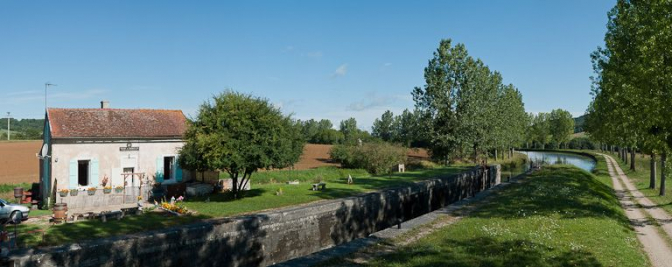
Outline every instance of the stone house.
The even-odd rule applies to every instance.
[[[110,109],[107,101],[102,101],[100,109],[83,109],[51,108],[47,109],[44,128],[43,146],[40,152],[40,188],[42,200],[68,204],[72,208],[85,208],[136,203],[138,196],[147,196],[149,189],[156,183],[163,185],[179,184],[190,180],[190,173],[182,171],[178,163],[178,152],[184,144],[183,135],[187,128],[187,120],[181,110],[124,109]],[[64,190],[78,191],[76,196],[69,195],[62,197],[57,190]],[[103,181],[113,188],[112,192],[103,193]],[[86,189],[93,187],[97,189],[94,196],[88,196]],[[116,192],[115,187],[124,187]]]

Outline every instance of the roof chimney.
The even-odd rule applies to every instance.
[[[100,102],[101,104],[101,109],[108,109],[110,108],[109,103],[109,102],[110,101],[104,100]]]

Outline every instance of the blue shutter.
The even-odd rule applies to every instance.
[[[77,175],[78,168],[78,164],[77,160],[73,159],[71,159],[69,165],[69,188],[72,189],[77,188],[78,184],[78,173]]]
[[[177,182],[181,182],[183,179],[182,169],[179,165],[179,159],[176,155],[175,162],[176,172],[176,180]]]
[[[89,186],[96,187],[99,185],[99,161],[96,159],[92,159],[90,162],[90,173]]]
[[[159,156],[156,161],[156,169],[155,178],[157,183],[161,183],[164,181],[163,168],[163,157]]]

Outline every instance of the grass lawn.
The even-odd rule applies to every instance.
[[[113,219],[105,223],[98,221],[87,221],[51,226],[45,221],[20,225],[21,238],[19,243],[23,247],[27,247],[39,245],[58,245],[80,241],[152,230],[193,222],[204,219],[238,215],[322,200],[340,198],[383,189],[397,187],[430,178],[447,177],[466,170],[472,167],[469,163],[452,166],[417,170],[378,176],[372,176],[363,170],[343,169],[331,167],[297,171],[272,171],[253,173],[251,190],[245,192],[243,198],[236,200],[232,199],[231,194],[223,193],[188,200],[183,203],[189,210],[196,211],[196,215],[180,217],[167,216],[163,214],[152,212],[139,216],[130,216],[118,221]],[[311,191],[311,184],[320,180],[327,184],[326,189],[322,191]],[[347,179],[348,174],[352,175],[355,184],[347,185]],[[31,218],[36,216],[47,211],[31,211]],[[41,241],[41,233],[32,231],[42,229],[45,234],[44,241]],[[298,180],[300,185],[289,185],[284,182]],[[281,187],[284,194],[275,195]],[[520,161],[518,157],[513,160]]]
[[[80,241],[152,230],[193,222],[204,219],[237,215],[321,200],[339,198],[391,187],[395,187],[421,180],[436,177],[446,177],[460,172],[471,167],[465,165],[413,171],[381,176],[371,176],[364,171],[333,168],[299,171],[280,171],[256,173],[252,176],[252,190],[245,192],[245,198],[236,200],[232,199],[230,194],[222,193],[185,201],[185,205],[189,210],[196,211],[196,215],[179,217],[155,212],[151,212],[138,216],[128,216],[119,221],[112,219],[105,223],[98,221],[85,221],[52,226],[45,220],[33,223],[24,223],[19,225],[20,237],[19,245],[23,247],[60,245]],[[328,187],[322,191],[310,191],[311,185],[319,174]],[[297,179],[303,181],[298,185],[289,185],[279,182]],[[349,173],[353,176],[354,184],[348,186],[346,178]],[[266,180],[273,183],[257,184],[257,176],[262,181]],[[41,232],[33,232],[37,229],[44,230],[44,241],[41,241]],[[274,193],[279,188],[283,188],[283,194],[279,196]],[[36,217],[39,212],[31,211],[31,217]],[[204,201],[209,198],[209,202]]]
[[[661,172],[660,163],[660,155],[655,156],[657,162],[656,167],[657,171],[656,178],[656,189],[649,189],[650,179],[650,157],[645,155],[637,154],[635,162],[636,171],[630,170],[630,163],[626,164],[615,154],[610,154],[619,164],[624,173],[635,183],[636,188],[652,201],[657,204],[669,213],[672,213],[672,178],[672,172],[668,171],[666,182],[666,196],[659,196],[660,190],[660,176]],[[672,160],[668,159],[667,165],[671,167]]]
[[[396,252],[374,260],[368,265],[375,266],[649,266],[648,260],[641,250],[635,234],[621,208],[617,199],[606,182],[608,178],[604,161],[599,159],[595,175],[574,167],[563,165],[546,167],[541,171],[528,176],[521,184],[516,184],[489,197],[483,205],[455,224],[441,229],[407,246],[399,248]]]
[[[409,171],[402,173],[394,173],[390,175],[372,176],[362,170],[354,170],[340,169],[332,167],[301,171],[283,171],[253,173],[251,190],[245,192],[245,197],[235,201],[229,193],[218,194],[188,200],[184,203],[188,209],[198,211],[199,214],[209,217],[218,217],[235,215],[311,202],[320,200],[341,198],[378,190],[406,185],[421,180],[438,177],[446,177],[463,171],[471,167],[464,165]],[[322,177],[321,180],[327,184],[325,190],[319,191],[311,191],[312,184],[318,181],[318,176]],[[347,185],[347,174],[352,175],[355,184]],[[301,184],[291,185],[283,183],[291,180],[299,180]],[[282,195],[275,194],[282,187]],[[261,181],[268,183],[257,184],[257,178]],[[209,198],[210,202],[205,202],[205,198]]]

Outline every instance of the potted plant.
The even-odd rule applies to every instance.
[[[110,186],[105,186],[103,189],[104,193],[107,194],[111,193],[112,189],[112,187]]]
[[[88,195],[94,195],[97,189],[94,187],[91,187],[87,188]]]
[[[71,196],[77,196],[78,194],[78,190],[76,189],[70,189],[69,191]]]
[[[59,191],[60,197],[66,197],[67,195],[70,191],[69,189],[60,189]]]
[[[124,186],[119,185],[115,187],[115,192],[117,193],[119,193],[123,192],[124,188]]]

